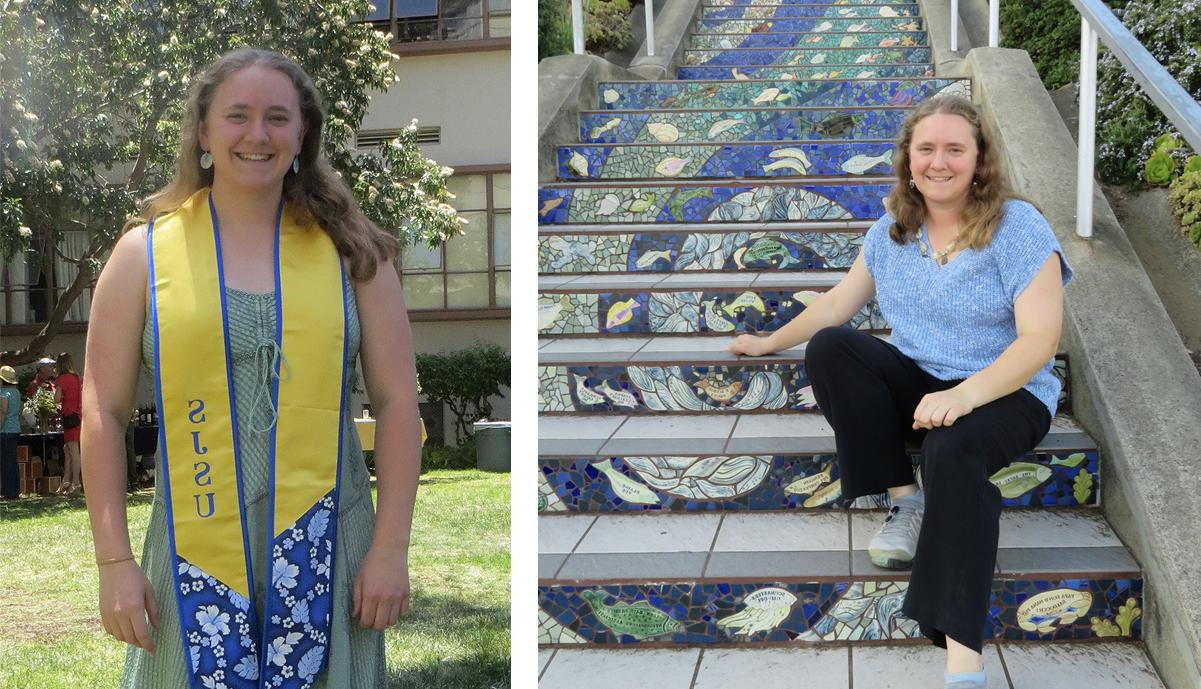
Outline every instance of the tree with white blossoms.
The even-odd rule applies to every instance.
[[[240,46],[274,49],[297,61],[313,78],[325,106],[324,153],[351,188],[367,216],[381,227],[393,229],[404,247],[418,242],[433,247],[460,233],[463,221],[452,207],[444,179],[454,171],[425,158],[418,149],[416,120],[378,150],[362,154],[349,145],[367,110],[370,91],[383,92],[396,81],[387,36],[353,19],[370,11],[366,0],[280,3],[275,0],[209,0],[185,3],[156,0],[121,2],[42,0],[0,0],[0,259],[7,261],[21,254],[51,273],[56,257],[79,267],[76,278],[60,293],[44,327],[23,350],[0,353],[0,363],[20,366],[39,357],[58,331],[74,301],[94,283],[125,219],[135,213],[137,202],[169,181],[179,143],[179,126],[192,77],[219,55]],[[87,245],[80,255],[66,255],[61,248],[63,231],[86,231]]]

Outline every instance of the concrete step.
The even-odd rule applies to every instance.
[[[756,33],[816,33],[839,32],[896,31],[920,31],[926,29],[923,18],[919,16],[906,16],[890,18],[820,17],[787,18],[706,19],[695,22],[693,33],[743,34]]]
[[[883,106],[906,107],[939,93],[958,93],[970,97],[970,79],[898,78],[893,79],[821,81],[769,80],[727,81],[627,81],[599,82],[598,87],[599,108],[607,110],[688,109],[710,109],[765,107],[786,108],[801,107]]]
[[[703,0],[702,7],[753,7],[777,5],[810,5],[822,7],[869,6],[911,4],[892,0]]]
[[[596,180],[714,179],[803,178],[817,182],[826,177],[860,176],[869,173],[883,175],[891,172],[895,146],[892,141],[830,141],[800,142],[787,141],[671,144],[660,143],[606,144],[574,144],[557,148],[559,178],[565,180]]]
[[[657,649],[625,649],[568,647],[544,648],[539,651],[539,689],[546,689],[726,689],[752,683],[756,689],[924,689],[942,686],[946,652],[929,644],[888,646],[865,644],[845,647],[795,645],[777,648],[712,647]],[[1117,642],[1099,643],[1084,641],[1052,644],[1029,644],[1018,642],[988,642],[983,651],[990,689],[1165,689],[1147,653],[1141,645]]]
[[[903,4],[841,5],[785,3],[716,6],[702,5],[702,20],[724,19],[722,20],[745,19],[770,20],[803,18],[844,19],[884,19],[921,16],[919,4]]]
[[[870,221],[829,221],[804,223],[774,222],[751,227],[737,223],[712,223],[700,231],[688,225],[634,225],[616,226],[594,225],[550,226],[541,228],[538,239],[539,272],[543,274],[646,273],[664,273],[688,271],[741,271],[829,269],[845,269],[850,267],[860,250],[864,233],[871,225]]]
[[[755,108],[700,110],[583,111],[580,115],[580,137],[584,143],[664,143],[799,140],[896,140],[909,109],[902,107],[872,106],[868,107],[820,108]]]
[[[806,303],[838,282],[843,275],[834,271],[777,271],[769,273],[653,274],[622,275],[544,276],[539,277],[539,335],[582,335],[701,334],[727,334],[770,331],[780,327],[804,310]],[[876,331],[888,328],[874,301],[850,320],[853,328]]]
[[[872,564],[865,549],[886,515],[881,511],[821,512],[787,512],[539,516],[539,605],[545,633],[543,645],[595,645],[650,646],[844,642],[853,645],[880,640],[921,638],[916,624],[899,612],[909,581],[909,570],[884,570]],[[985,639],[1040,642],[1100,638],[1130,640],[1142,638],[1143,583],[1139,567],[1098,510],[1010,510],[1001,515],[997,565],[989,611],[981,622]]]
[[[781,48],[804,47],[810,48],[861,47],[929,47],[927,33],[923,31],[902,32],[896,31],[878,32],[768,33],[732,34],[691,34],[689,38],[689,49],[724,50],[742,48]]]
[[[879,47],[850,45],[845,47],[749,48],[715,49],[690,49],[685,51],[684,65],[724,66],[737,65],[811,66],[817,65],[842,66],[890,64],[928,63],[932,52],[929,47]]]
[[[875,63],[877,64],[770,66],[749,65],[697,66],[682,66],[677,71],[677,77],[682,80],[741,80],[764,79],[823,80],[846,79],[872,79],[910,77],[934,77],[934,69],[931,63]]]
[[[891,177],[865,177],[861,178],[827,179],[820,183],[786,178],[758,184],[735,180],[702,182],[689,181],[557,183],[544,184],[539,189],[539,221],[541,225],[572,223],[597,224],[633,223],[707,223],[833,220],[876,220],[884,213],[882,201],[892,187]]]

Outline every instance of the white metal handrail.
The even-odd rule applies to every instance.
[[[584,18],[582,4],[582,0],[572,0],[573,49],[575,54],[584,54]],[[647,55],[651,57],[655,54],[653,9],[653,0],[644,0],[644,11],[646,27]]]
[[[1130,32],[1101,0],[1069,0],[1081,16],[1081,58],[1078,133],[1077,218],[1077,235],[1085,239],[1092,236],[1095,148],[1097,65],[1098,38],[1114,54],[1146,94],[1196,151],[1201,152],[1201,106],[1191,96]],[[999,42],[999,0],[989,0],[989,47],[997,47]],[[952,0],[951,49],[958,50],[958,0]]]

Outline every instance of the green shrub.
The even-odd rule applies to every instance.
[[[1182,228],[1194,244],[1201,248],[1201,171],[1186,172],[1171,183],[1169,194],[1170,205],[1174,214],[1181,224]]]
[[[631,6],[629,0],[589,0],[584,5],[585,21],[585,47],[591,54],[602,55],[609,51],[619,51],[624,49],[632,39],[632,27],[630,19]]]
[[[538,9],[539,61],[547,57],[572,53],[572,32],[568,0],[538,0]]]
[[[491,417],[492,411],[488,398],[500,394],[500,386],[509,387],[510,369],[510,357],[502,348],[494,344],[488,344],[448,353],[416,354],[416,366],[424,394],[429,401],[445,403],[455,416],[456,439],[461,442],[469,436],[468,426],[479,419]]]
[[[1144,180],[1153,186],[1166,186],[1173,180],[1176,170],[1176,162],[1169,152],[1155,152],[1148,158],[1144,168]]]
[[[1065,85],[1077,83],[1080,62],[1079,48],[1080,16],[1068,0],[1010,0],[1000,4],[1000,25],[1002,29],[1001,46],[1026,50],[1037,69],[1043,83],[1048,90],[1053,90]]]
[[[474,436],[469,436],[456,446],[427,446],[422,448],[422,473],[440,469],[468,469],[476,467],[476,442]]]

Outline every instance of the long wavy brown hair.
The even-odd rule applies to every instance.
[[[56,359],[56,364],[59,374],[68,373],[77,374],[73,363],[73,359],[70,353],[66,352],[61,352]]]
[[[297,63],[274,51],[240,47],[223,55],[205,69],[193,82],[181,126],[181,138],[174,176],[170,184],[141,201],[138,215],[125,222],[124,231],[175,210],[199,189],[212,185],[214,170],[201,168],[199,162],[202,151],[199,141],[199,127],[207,115],[217,87],[232,74],[247,67],[261,65],[279,71],[288,77],[296,89],[305,130],[299,155],[300,173],[288,172],[283,181],[283,195],[301,225],[314,219],[332,239],[339,253],[349,259],[352,277],[360,281],[370,280],[375,274],[378,261],[395,259],[400,248],[396,238],[379,228],[362,213],[351,191],[321,154],[321,145],[324,114],[320,95],[311,79]]]
[[[962,117],[971,125],[977,148],[977,160],[973,183],[969,188],[967,204],[963,212],[958,244],[962,247],[979,250],[989,245],[1002,216],[1003,203],[1010,199],[1028,200],[1015,193],[1010,184],[998,142],[975,105],[965,98],[957,95],[942,95],[925,100],[906,119],[897,142],[894,160],[895,183],[886,199],[886,207],[895,220],[889,233],[894,242],[902,244],[916,238],[926,218],[925,200],[917,188],[911,187],[910,158],[909,151],[916,126],[924,118],[934,114],[950,114]]]

